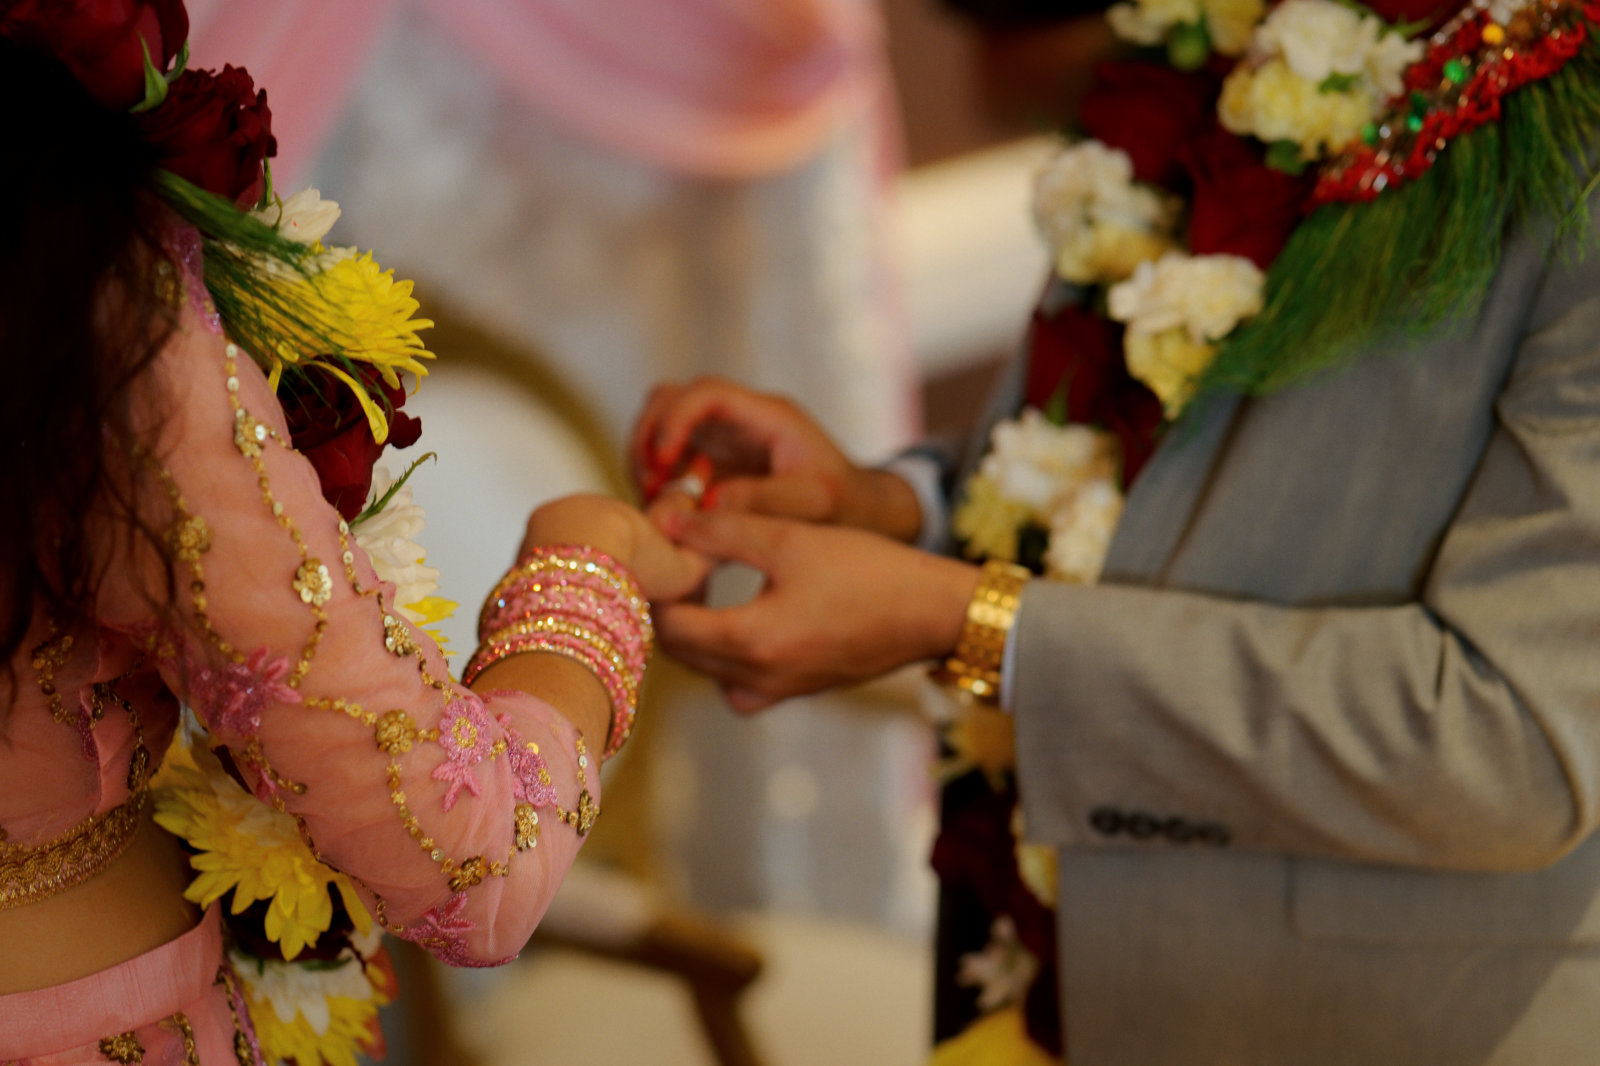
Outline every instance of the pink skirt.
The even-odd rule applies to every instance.
[[[224,961],[218,908],[212,907],[194,929],[162,946],[96,974],[50,988],[0,996],[0,1066],[75,1066],[79,1064],[144,1063],[153,1066],[260,1066],[261,1059],[236,981]]]

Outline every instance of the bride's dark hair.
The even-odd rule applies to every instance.
[[[135,515],[129,479],[112,476],[107,442],[130,439],[130,385],[158,351],[172,325],[172,312],[149,279],[161,253],[155,204],[145,192],[156,162],[129,115],[107,111],[83,90],[64,66],[0,38],[0,663],[11,663],[40,605],[64,630],[89,618],[98,581],[87,525],[93,514]],[[0,716],[11,694],[0,687]]]

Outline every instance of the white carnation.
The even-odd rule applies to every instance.
[[[1106,435],[1084,425],[1055,426],[1036,409],[1028,408],[1019,419],[999,423],[991,433],[991,449],[980,467],[980,473],[994,483],[1002,497],[1022,504],[1041,521],[1048,521],[1061,499],[1071,493],[1082,481],[1105,474],[1112,466],[1111,445]]]
[[[1122,511],[1123,497],[1110,476],[1101,476],[1081,483],[1059,503],[1050,520],[1051,533],[1044,561],[1047,576],[1056,579],[1092,584],[1098,579]]]
[[[1084,264],[1069,280],[1086,282],[1098,280],[1099,263],[1114,255],[1114,247],[1127,242],[1107,242],[1106,235],[1116,233],[1140,236],[1166,236],[1176,223],[1176,205],[1151,188],[1134,183],[1132,162],[1126,153],[1089,139],[1064,148],[1040,170],[1035,182],[1034,213],[1036,224],[1060,261]]]
[[[1404,88],[1404,71],[1422,58],[1424,47],[1422,41],[1409,41],[1396,32],[1383,32],[1369,49],[1365,62],[1366,78],[1382,98],[1392,98],[1400,95]],[[1368,21],[1374,22],[1378,20],[1369,17]]]
[[[1106,11],[1110,27],[1117,36],[1134,43],[1145,45],[1158,45],[1164,42],[1170,30],[1176,25],[1191,25],[1199,22],[1202,15],[1201,0],[1134,0],[1115,4]]]
[[[1297,76],[1319,85],[1333,74],[1356,75],[1362,73],[1368,48],[1376,41],[1376,33],[1367,23],[1380,23],[1332,0],[1285,0],[1270,12],[1256,32],[1254,50],[1265,56],[1281,55]]]
[[[280,1021],[287,1025],[293,1022],[297,1014],[302,1015],[318,1036],[326,1035],[332,1020],[328,1000],[333,997],[367,1000],[372,997],[372,986],[359,959],[351,958],[331,967],[313,966],[274,960],[258,960],[230,951],[229,956],[235,970],[248,987],[252,998],[269,1005]]]
[[[979,1010],[987,1012],[1022,1001],[1038,972],[1038,961],[1021,943],[1013,921],[1008,915],[1002,915],[993,922],[990,941],[982,951],[962,955],[959,964],[957,978],[959,984],[979,989],[977,1003]]]
[[[438,587],[439,570],[424,565],[425,551],[416,540],[424,527],[424,510],[414,503],[411,487],[401,486],[382,510],[354,528],[356,542],[367,553],[380,580],[393,583],[396,587],[394,602],[401,614],[414,623],[424,622],[426,617],[410,608],[433,593]],[[380,499],[394,480],[385,467],[374,467],[371,500]]]
[[[1374,15],[1361,13],[1334,0],[1286,0],[1273,9],[1256,31],[1251,53],[1258,60],[1281,56],[1294,74],[1319,88],[1333,74],[1361,78],[1383,99],[1398,94],[1403,86],[1402,75],[1406,67],[1420,59],[1424,49],[1421,41],[1407,41]]]
[[[1259,312],[1263,305],[1264,274],[1245,257],[1229,255],[1188,256],[1170,252],[1154,262],[1141,264],[1129,279],[1112,287],[1107,295],[1111,317],[1126,324],[1132,333],[1153,334],[1182,328],[1196,344],[1217,340],[1227,335],[1241,321]]]

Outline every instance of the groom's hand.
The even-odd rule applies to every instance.
[[[784,397],[758,393],[723,379],[704,377],[683,385],[666,384],[655,387],[636,423],[629,447],[636,480],[649,499],[700,460],[711,475],[700,505],[707,509],[729,510],[859,527],[907,541],[915,539],[922,520],[914,492],[895,474],[854,465],[809,415]]]
[[[872,533],[721,510],[694,512],[680,510],[663,522],[680,545],[710,557],[746,563],[764,574],[767,582],[756,598],[738,606],[715,608],[689,603],[663,605],[655,618],[661,646],[683,662],[718,681],[736,711],[753,712],[785,698],[870,678],[909,663],[946,654],[954,649],[979,572],[973,565],[919,551]]]

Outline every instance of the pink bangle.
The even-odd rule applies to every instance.
[[[491,665],[518,653],[549,652],[580,662],[596,674],[610,698],[613,714],[602,758],[610,758],[628,737],[636,715],[638,690],[654,636],[647,603],[633,575],[606,554],[584,546],[545,546],[523,557],[494,588],[479,614],[480,645],[463,672],[463,681],[469,684]]]

